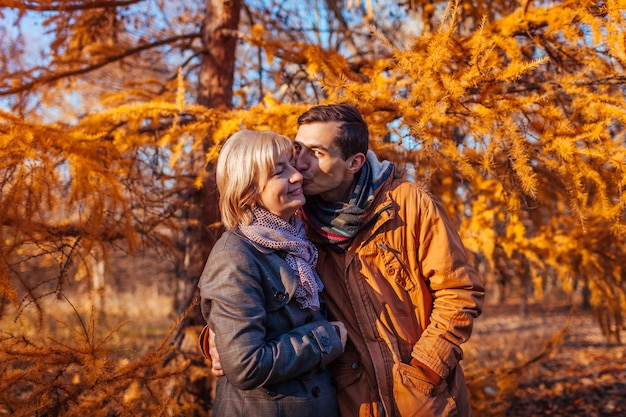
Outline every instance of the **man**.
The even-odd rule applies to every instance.
[[[304,175],[303,188],[308,201],[300,212],[307,227],[307,235],[319,248],[318,271],[325,285],[324,296],[332,319],[342,321],[348,329],[348,343],[344,355],[330,366],[337,383],[340,416],[345,417],[470,415],[471,411],[464,377],[459,362],[464,354],[459,346],[469,338],[474,319],[480,314],[484,297],[484,289],[468,259],[459,235],[439,202],[415,184],[403,179],[397,169],[388,161],[379,162],[368,148],[368,127],[357,108],[347,103],[313,107],[298,118],[299,129],[295,139],[295,167]]]
[[[307,227],[307,235],[319,249],[317,269],[325,287],[324,295],[331,319],[343,322],[348,331],[348,341],[343,356],[331,364],[331,371],[336,381],[340,416],[348,417],[470,416],[471,412],[465,380],[459,362],[464,354],[459,346],[469,338],[474,319],[480,314],[484,297],[484,289],[468,259],[459,235],[439,202],[423,189],[405,179],[392,163],[378,160],[368,148],[368,127],[357,108],[347,103],[315,107],[298,117],[299,127],[294,146],[296,168],[303,174],[303,186],[307,201],[300,213]],[[215,375],[220,374],[218,353],[212,348]]]

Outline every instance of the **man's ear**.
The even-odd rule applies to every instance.
[[[359,152],[349,157],[347,161],[348,163],[348,172],[351,174],[356,174],[361,168],[365,162],[366,160],[366,156],[362,153]]]

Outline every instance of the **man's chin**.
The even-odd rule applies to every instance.
[[[314,188],[306,185],[303,185],[302,189],[305,196],[313,196],[317,194]]]

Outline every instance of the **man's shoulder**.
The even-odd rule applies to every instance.
[[[429,201],[435,198],[423,185],[416,183],[404,178],[399,178],[388,184],[387,192],[392,199],[400,199],[404,200],[408,199],[415,200],[422,200]]]

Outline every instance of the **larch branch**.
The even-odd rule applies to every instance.
[[[150,49],[169,44],[180,40],[189,39],[193,39],[199,37],[200,33],[193,33],[172,37],[126,50],[119,54],[109,56],[99,62],[80,68],[52,74],[46,77],[38,78],[14,88],[4,90],[0,90],[0,96],[5,96],[19,93],[30,90],[39,85],[52,83],[61,79],[91,72],[110,64],[116,62],[133,55]]]
[[[4,7],[22,10],[28,10],[41,12],[54,11],[62,12],[67,11],[71,11],[97,9],[101,8],[104,9],[109,8],[124,7],[145,1],[146,0],[132,0],[104,1],[76,1],[68,4],[65,2],[41,2],[17,0],[0,0],[0,7]]]

